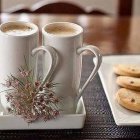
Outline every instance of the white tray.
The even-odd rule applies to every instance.
[[[124,63],[125,64],[140,64],[140,55],[114,55],[110,56],[105,56],[103,57],[103,61],[101,66],[99,70],[99,75],[101,79],[101,81],[103,85],[104,90],[110,106],[114,119],[117,125],[122,126],[140,126],[140,113],[134,112],[126,109],[117,103],[116,98],[115,100],[116,93],[119,88],[119,87],[116,83],[116,76],[113,71],[113,66],[116,64]]]
[[[1,103],[0,106],[0,130],[14,130],[19,129],[17,130],[26,129],[79,129],[83,128],[86,116],[86,112],[83,100],[83,98],[81,98],[78,103],[77,108],[76,114],[72,114],[60,116],[59,118],[52,120],[44,122],[45,121],[38,121],[34,123],[29,124],[27,123],[21,118],[17,116],[10,115],[6,115],[6,114],[3,109]]]

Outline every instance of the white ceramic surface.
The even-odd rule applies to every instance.
[[[64,105],[61,106],[61,107],[65,114],[74,113],[76,109],[76,105],[83,92],[83,91],[88,84],[93,78],[97,72],[99,67],[100,67],[101,61],[101,56],[98,49],[94,46],[90,45],[83,47],[83,30],[80,26],[73,23],[63,22],[57,22],[46,25],[42,30],[43,38],[42,42],[44,46],[49,46],[51,47],[57,52],[58,56],[58,64],[56,69],[52,77],[52,80],[57,83],[59,83],[55,91],[58,96],[62,97],[62,101]],[[92,52],[92,54],[96,56],[97,62],[92,72],[82,88],[80,88],[81,73],[82,67],[82,55],[79,55],[83,52],[87,50]],[[56,35],[46,32],[46,28],[49,28],[50,26],[54,26],[54,28],[58,25],[65,26],[76,29],[78,31],[74,34],[70,35]],[[50,61],[47,55],[45,55],[43,63],[44,61],[45,63],[44,68],[44,72],[45,74],[47,70],[48,72],[48,64],[49,66],[51,61]]]
[[[45,121],[40,121],[33,123],[32,122],[29,126],[20,116],[14,116],[6,114],[6,112],[4,112],[4,110],[0,102],[0,130],[16,130],[24,129],[22,130],[37,129],[79,129],[83,128],[86,116],[86,112],[84,104],[83,99],[81,98],[78,103],[76,111],[76,114],[71,114],[63,115],[58,118],[57,119],[44,122]]]
[[[4,80],[8,78],[6,77],[11,74],[10,73],[14,75],[17,75],[18,69],[20,66],[25,65],[25,61],[24,57],[25,55],[28,64],[29,66],[33,63],[31,63],[32,59],[31,55],[31,51],[38,46],[38,27],[35,25],[31,23],[26,22],[22,22],[18,21],[19,22],[10,22],[4,23],[0,25],[0,83],[5,82]],[[6,26],[10,26],[15,24],[24,24],[33,27],[33,31],[31,31],[31,33],[27,35],[8,35],[8,34],[1,31]]]
[[[133,125],[140,126],[140,113],[135,112],[128,110],[123,107],[119,105],[115,99],[115,97],[116,93],[119,88],[117,84],[116,83],[116,76],[113,71],[113,66],[116,64],[136,64],[140,65],[140,55],[116,55],[112,56],[105,56],[103,57],[103,61],[101,66],[99,70],[99,75],[101,79],[102,84],[107,98],[116,124],[121,126],[130,125],[130,126]]]
[[[7,80],[11,73],[12,74],[15,76],[18,76],[18,68],[19,68],[24,65],[25,65],[25,61],[24,57],[26,57],[26,60],[28,64],[28,66],[30,66],[34,63],[31,63],[33,59],[32,60],[31,53],[32,49],[36,48],[38,45],[38,27],[35,25],[31,23],[26,22],[22,22],[18,21],[19,22],[10,22],[4,23],[0,25],[0,83],[5,83],[5,80]],[[26,25],[32,27],[33,29],[30,34],[26,35],[10,35],[2,31],[4,27],[7,27],[13,25]],[[6,92],[2,92],[0,95],[1,95],[1,102],[5,109],[10,106],[7,102],[5,95],[7,94]],[[0,85],[0,91],[6,90],[8,89],[1,84]]]

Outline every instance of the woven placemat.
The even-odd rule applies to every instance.
[[[76,140],[80,139],[84,140],[85,139],[101,139],[122,138],[140,138],[140,127],[121,127],[116,125],[113,118],[110,108],[103,89],[100,79],[98,75],[96,75],[96,76],[93,81],[92,81],[84,92],[85,92],[84,96],[84,100],[86,108],[87,114],[85,125],[83,129],[77,130],[29,130],[18,130],[12,131],[14,130],[8,131],[0,131],[0,140],[3,139],[11,139],[15,140],[16,139],[28,139],[32,140],[39,139],[51,139],[49,140],[56,139],[62,140],[67,139],[65,140],[71,139],[69,140],[76,139]],[[83,59],[83,64],[84,62],[83,68],[82,79],[82,83],[84,82],[91,71],[93,67],[92,58],[91,56],[85,56]]]

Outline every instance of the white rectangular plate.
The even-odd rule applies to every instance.
[[[116,83],[116,76],[113,71],[113,66],[116,64],[123,64],[121,63],[128,64],[139,64],[140,66],[140,55],[114,55],[110,56],[103,56],[103,61],[101,66],[99,70],[99,74],[104,90],[110,106],[111,108],[112,113],[115,121],[117,125],[125,126],[126,125],[135,125],[139,126],[140,124],[140,113],[134,112],[126,109],[119,105],[115,99],[115,97],[116,93],[119,88]]]
[[[79,129],[83,128],[86,116],[86,112],[83,100],[83,98],[81,98],[78,103],[77,107],[76,114],[72,114],[66,115],[61,116],[53,120],[45,121],[47,122],[42,121],[38,121],[34,123],[29,124],[24,121],[21,117],[9,115],[6,115],[0,103],[0,130],[5,130],[28,129]]]

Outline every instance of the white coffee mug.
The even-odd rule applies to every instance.
[[[83,47],[83,28],[80,26],[76,24],[67,22],[54,22],[56,23],[51,23],[46,25],[42,28],[43,40],[42,42],[45,47],[44,46],[44,51],[49,48],[53,48],[55,53],[55,56],[57,51],[58,59],[57,63],[58,62],[57,66],[55,70],[48,78],[49,78],[56,83],[59,83],[55,90],[57,96],[61,97],[62,101],[60,105],[61,108],[64,114],[75,113],[76,111],[76,106],[79,99],[82,95],[83,94],[83,90],[87,87],[88,84],[93,78],[97,72],[101,64],[102,58],[97,47],[90,45]],[[81,73],[82,67],[82,55],[81,53],[85,51],[89,51],[95,56],[97,60],[94,68],[84,85],[80,88]],[[48,57],[46,54],[43,63],[44,69],[44,73],[46,73],[47,72],[49,68],[47,67],[51,64],[51,60]],[[76,32],[72,32],[69,34],[65,33],[65,30],[63,34],[63,29],[71,29],[75,31]],[[58,32],[54,33],[49,32],[51,27],[51,29],[57,29],[58,27]],[[42,50],[42,48],[38,48],[34,49],[33,54],[37,52]],[[59,31],[61,32],[59,35]]]
[[[25,65],[25,57],[29,68],[33,68],[35,64],[35,60],[31,55],[32,50],[38,47],[38,39],[39,39],[38,35],[39,33],[38,28],[35,24],[27,22],[19,21],[13,21],[15,22],[10,22],[4,23],[0,25],[0,83],[4,83],[5,83],[5,79],[6,81],[10,75],[11,74],[15,76],[18,76],[18,68],[19,68],[24,65]],[[7,103],[6,96],[4,95],[8,94],[6,92],[2,92],[1,94],[0,92],[1,98],[1,104],[2,104],[4,108],[7,108],[11,106],[9,105],[11,104]],[[56,57],[53,57],[54,52],[52,51],[55,51],[50,49],[46,51],[48,52],[50,56],[50,60],[53,62],[49,65],[50,69],[50,73],[51,72],[53,67],[52,66],[54,65]],[[19,31],[19,27],[25,29],[23,28],[28,27],[30,30],[26,32],[22,31],[22,29],[19,33],[15,31],[16,27]],[[6,86],[5,88],[2,84],[0,84],[0,91],[2,91],[6,90]],[[15,33],[10,32],[10,28],[14,28],[12,29],[16,32]],[[44,82],[47,76],[46,74],[46,76],[42,82]],[[9,30],[9,33],[6,31]]]

